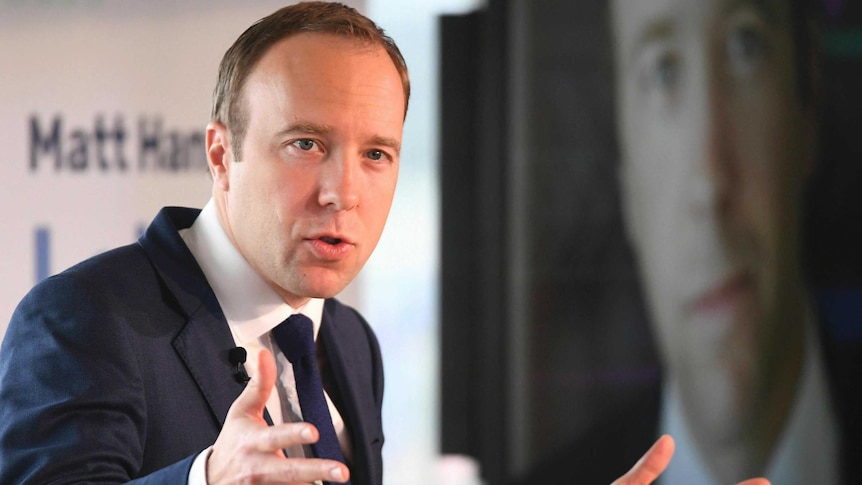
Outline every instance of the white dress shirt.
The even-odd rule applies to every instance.
[[[271,338],[270,330],[294,313],[301,313],[310,318],[313,323],[315,342],[320,329],[324,299],[311,299],[300,308],[292,308],[256,273],[228,238],[219,221],[214,204],[211,199],[190,228],[181,230],[180,234],[207,278],[223,311],[236,345],[246,348],[248,357],[245,367],[250,377],[257,375],[257,354],[263,348],[272,351],[276,361],[277,379],[275,388],[267,402],[267,410],[274,424],[303,421],[297,395],[292,366]],[[329,395],[325,393],[333,424],[345,457],[349,461],[352,457],[352,448],[348,431],[340,414],[331,401]],[[189,484],[205,484],[206,460],[212,447],[199,454],[193,465],[189,478]],[[285,450],[289,457],[300,457],[311,456],[308,450],[299,445]]]
[[[806,320],[804,358],[801,379],[788,420],[780,435],[763,476],[776,485],[836,484],[838,479],[838,434],[820,349],[814,334],[813,317]],[[694,440],[683,417],[679,393],[675,386],[667,385],[664,392],[660,428],[662,432],[672,435],[675,441],[675,452],[670,464],[660,478],[659,483],[666,484],[721,485],[711,473],[698,451]]]

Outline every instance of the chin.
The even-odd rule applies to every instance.
[[[334,297],[342,291],[346,285],[314,285],[305,287],[301,290],[301,294],[310,298],[321,298],[325,299]]]
[[[302,283],[302,294],[312,298],[331,298],[343,291],[353,278],[346,276],[342,273],[329,270],[322,270],[317,269],[306,272],[306,277]]]

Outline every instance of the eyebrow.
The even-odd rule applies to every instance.
[[[276,133],[277,137],[294,134],[320,134],[325,135],[333,132],[333,128],[327,125],[305,121],[300,121],[290,125]],[[371,144],[380,145],[391,148],[400,155],[401,145],[400,141],[394,138],[377,135],[371,138]]]
[[[626,56],[627,62],[631,63],[635,62],[644,45],[657,40],[665,40],[673,37],[676,32],[676,28],[674,19],[666,13],[662,13],[651,18],[646,22],[644,26],[638,29],[638,32],[630,46]]]
[[[396,154],[400,154],[401,147],[401,143],[396,139],[388,137],[376,136],[372,138],[373,145],[374,144],[385,146],[390,148],[396,152]]]
[[[742,7],[751,7],[755,9],[763,15],[764,20],[774,25],[779,24],[779,14],[778,9],[774,2],[769,0],[731,0],[723,4],[721,11],[721,15],[726,15]]]
[[[300,121],[286,127],[276,133],[276,136],[280,136],[292,134],[327,134],[332,132],[332,128],[326,125],[304,121]]]

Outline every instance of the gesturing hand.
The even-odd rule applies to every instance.
[[[207,463],[207,482],[211,485],[242,483],[309,483],[317,480],[343,482],[349,478],[349,469],[338,461],[320,459],[286,458],[282,450],[295,445],[315,443],[318,439],[318,433],[315,427],[306,423],[296,423],[268,426],[263,417],[264,408],[275,383],[276,373],[274,358],[269,351],[265,350],[258,353],[258,375],[254,376],[229,410],[223,427],[214,445]]]
[[[647,485],[652,483],[665,469],[669,463],[674,451],[674,440],[668,435],[663,435],[657,441],[627,473],[611,484],[614,485]],[[740,483],[737,485],[769,485],[768,481],[762,478],[755,478]]]

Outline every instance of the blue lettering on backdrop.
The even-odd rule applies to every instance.
[[[29,121],[29,167],[31,172],[35,172],[45,165],[52,166],[55,172],[67,171],[80,173],[89,171],[126,173],[130,167],[126,154],[126,143],[130,136],[124,115],[115,115],[109,122],[102,113],[95,115],[91,126],[68,126],[62,114],[56,114],[46,123],[37,115],[31,115]],[[140,116],[137,125],[138,171],[184,172],[195,170],[207,170],[204,145],[206,135],[198,130],[164,129],[162,116]]]
[[[197,167],[206,168],[206,162],[204,154],[205,136],[199,132],[184,133],[178,130],[164,130],[161,117],[156,116],[151,118],[140,117],[138,123],[139,134],[140,138],[138,164],[140,170],[186,171]]]
[[[38,170],[42,158],[52,159],[55,172],[67,169],[76,172],[82,172],[90,169],[125,171],[127,166],[124,150],[126,131],[122,116],[115,117],[111,126],[106,125],[104,115],[100,114],[96,115],[91,129],[82,127],[67,127],[62,116],[57,113],[49,123],[50,128],[43,128],[38,117],[32,114],[30,118],[30,171]]]
[[[54,119],[50,131],[50,135],[45,136],[45,132],[41,131],[39,121],[35,116],[31,116],[30,121],[30,170],[36,170],[38,163],[37,158],[40,152],[47,152],[53,155],[55,169],[59,171],[62,161],[60,149],[60,140],[61,120],[58,115]]]
[[[51,229],[47,226],[37,226],[34,231],[35,251],[35,282],[37,283],[48,277],[52,274],[51,267]],[[145,233],[146,224],[139,222],[135,226],[135,237],[136,239]]]
[[[35,231],[35,245],[36,259],[35,275],[36,283],[46,278],[50,275],[50,229],[46,227],[37,227]]]

